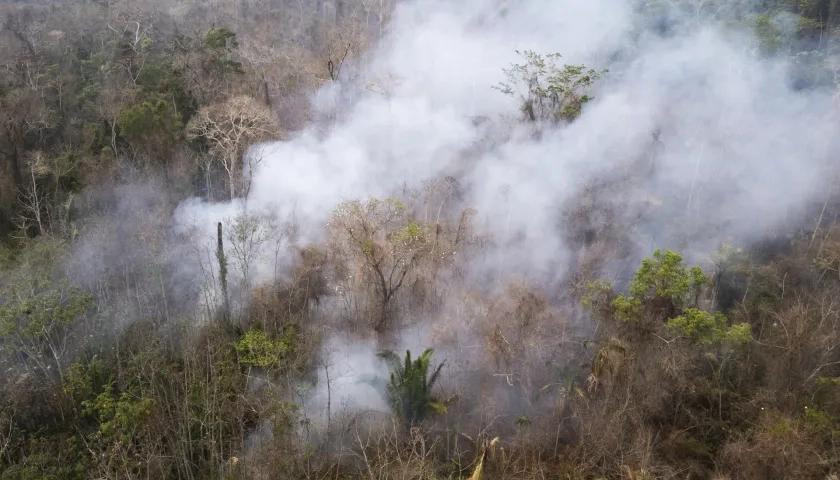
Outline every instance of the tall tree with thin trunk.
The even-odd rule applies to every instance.
[[[223,314],[226,321],[229,321],[230,312],[228,291],[227,284],[227,268],[228,264],[225,255],[223,241],[223,232],[222,223],[218,221],[217,230],[217,257],[219,265],[219,273],[220,285],[222,290],[224,306],[224,312]]]

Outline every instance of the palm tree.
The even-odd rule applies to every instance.
[[[430,392],[439,378],[444,362],[438,365],[429,376],[430,364],[434,349],[426,349],[418,358],[412,361],[410,351],[407,350],[404,362],[391,350],[382,351],[376,355],[387,361],[390,372],[389,382],[386,386],[386,395],[393,412],[403,425],[410,426],[421,421],[432,413],[446,413],[445,404],[438,399]]]

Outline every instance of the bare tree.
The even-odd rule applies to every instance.
[[[402,202],[392,199],[381,200],[372,199],[366,202],[354,201],[342,203],[334,212],[328,226],[335,254],[345,261],[350,270],[359,272],[355,279],[371,286],[377,300],[374,305],[373,326],[376,332],[383,333],[388,326],[392,304],[411,271],[427,253],[431,244],[427,227],[410,218],[407,208]],[[348,272],[346,278],[351,279],[354,275]]]
[[[221,103],[215,104],[200,110],[188,125],[188,133],[191,138],[200,138],[207,142],[211,154],[217,157],[228,176],[230,198],[234,199],[241,192],[247,192],[250,187],[250,181],[243,176],[243,159],[248,152],[246,160],[250,162],[249,171],[262,159],[262,147],[248,153],[249,148],[252,144],[273,138],[280,133],[276,120],[268,108],[253,98],[246,96],[238,96]]]
[[[106,27],[116,36],[119,43],[119,55],[115,65],[125,71],[134,87],[145,65],[148,55],[148,48],[151,43],[154,26],[154,22],[152,17],[137,9],[131,8],[119,13],[114,26],[109,22]]]
[[[18,193],[18,199],[20,206],[20,211],[17,217],[16,222],[18,227],[24,234],[33,226],[37,227],[39,235],[50,234],[50,226],[48,206],[49,202],[48,196],[38,182],[39,167],[43,164],[43,155],[40,151],[34,154],[30,155],[29,166],[26,184],[21,186]]]
[[[242,291],[247,294],[254,285],[254,269],[261,261],[266,260],[273,249],[278,249],[285,236],[281,226],[270,215],[262,215],[243,211],[233,217],[225,220],[228,226],[226,237],[233,265],[240,278]]]
[[[240,51],[240,55],[249,67],[255,82],[255,90],[258,90],[264,104],[268,109],[272,107],[271,91],[269,83],[275,81],[274,79],[278,77],[284,63],[288,63],[290,60],[288,54],[279,52],[274,48],[269,45],[254,41],[250,41]]]

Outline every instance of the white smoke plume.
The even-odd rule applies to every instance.
[[[503,4],[488,0],[457,2],[420,0],[398,4],[388,33],[343,83],[325,86],[314,100],[316,107],[338,110],[338,122],[325,128],[316,124],[284,141],[269,145],[263,162],[256,168],[247,208],[272,208],[281,218],[294,213],[307,239],[318,238],[330,211],[342,200],[388,194],[406,182],[412,184],[456,168],[463,155],[484,139],[484,127],[474,125],[473,118],[486,117],[499,124],[503,115],[516,115],[517,101],[491,88],[504,78],[502,69],[518,59],[515,49],[562,53],[564,62],[611,68],[579,120],[566,128],[536,140],[514,135],[473,164],[465,178],[471,189],[471,205],[489,219],[505,209],[500,189],[509,185],[508,207],[513,213],[514,229],[527,233],[529,266],[562,255],[563,247],[553,230],[559,201],[573,197],[584,182],[638,156],[650,146],[653,131],[662,130],[657,172],[645,185],[652,195],[672,195],[685,206],[700,192],[715,192],[714,212],[705,214],[737,239],[772,225],[819,190],[824,181],[832,124],[823,120],[832,112],[832,101],[822,92],[807,94],[791,91],[785,78],[785,63],[762,59],[749,49],[750,39],[728,38],[714,27],[688,29],[685,34],[666,39],[641,30],[632,5],[626,0],[599,0],[585,3],[530,0]],[[237,211],[238,205],[190,201],[177,211],[176,222],[209,226]]]
[[[562,278],[573,255],[562,234],[560,205],[576,198],[587,183],[623,175],[643,157],[653,159],[623,191],[603,190],[622,208],[638,242],[639,256],[680,241],[683,248],[710,253],[725,239],[748,242],[801,217],[804,208],[824,197],[832,179],[831,160],[835,124],[833,91],[794,92],[790,86],[786,61],[759,56],[756,39],[709,22],[686,22],[676,13],[669,20],[679,32],[661,36],[650,28],[631,0],[468,0],[464,1],[410,0],[398,4],[385,37],[336,83],[325,86],[313,100],[316,111],[336,118],[327,125],[317,124],[266,147],[268,153],[255,170],[248,198],[234,203],[185,202],[176,213],[176,225],[200,225],[211,239],[217,222],[243,208],[273,211],[280,219],[295,216],[303,241],[321,239],[330,211],[343,200],[388,195],[437,175],[456,175],[469,192],[465,203],[478,211],[477,227],[497,238],[495,254],[505,258],[503,268],[535,278]],[[536,136],[516,124],[518,102],[491,87],[504,79],[503,68],[521,60],[515,50],[562,54],[562,62],[610,70],[597,85],[581,116],[568,126]]]

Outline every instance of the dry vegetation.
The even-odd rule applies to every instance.
[[[171,230],[171,211],[184,198],[231,199],[248,195],[252,167],[262,159],[252,144],[295,131],[312,120],[307,101],[316,89],[336,80],[387,26],[392,5],[386,1],[107,2],[0,3],[0,479],[443,479],[828,479],[840,474],[840,238],[832,199],[818,212],[819,222],[788,237],[739,249],[721,248],[709,269],[691,269],[676,252],[650,252],[640,266],[632,221],[659,205],[635,187],[655,165],[646,157],[604,181],[587,185],[558,213],[560,233],[574,254],[566,275],[554,285],[484,269],[495,240],[480,232],[457,177],[438,178],[389,198],[352,200],[335,206],[322,243],[301,245],[294,221],[246,213],[226,220],[212,249]],[[356,408],[342,404],[342,381],[346,360],[403,345],[410,334],[436,349],[403,365],[400,350],[384,383],[388,408]],[[570,97],[550,98],[526,91],[524,119],[571,123],[589,98],[574,91]],[[336,343],[350,347],[347,358],[330,351]]]

